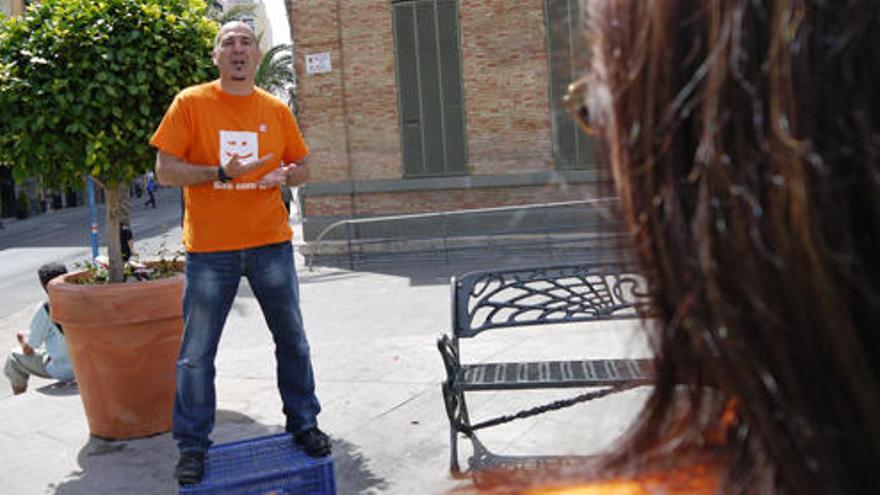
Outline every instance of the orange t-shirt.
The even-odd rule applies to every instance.
[[[280,162],[289,163],[297,162],[308,156],[308,150],[291,110],[280,100],[258,88],[248,96],[235,96],[222,91],[219,80],[184,89],[176,96],[150,142],[153,146],[190,164],[215,167],[230,159],[232,153],[237,153],[242,160],[256,159],[272,153],[274,158],[254,171],[226,183],[215,181],[184,188],[185,214],[183,230],[183,243],[188,252],[212,252],[242,249],[289,241],[292,237],[287,211],[281,200],[278,187],[260,188],[256,183],[262,176],[280,166]]]

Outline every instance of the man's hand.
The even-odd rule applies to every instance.
[[[261,178],[258,184],[262,187],[271,187],[275,186],[292,187],[299,186],[307,180],[309,173],[307,166],[294,163],[289,165],[285,165],[268,173]]]
[[[256,160],[242,161],[240,160],[238,154],[233,154],[231,159],[224,165],[222,165],[224,172],[229,176],[234,178],[248,173],[258,168],[266,163],[273,158],[273,154],[270,153]]]
[[[32,347],[27,344],[26,339],[26,334],[20,331],[16,333],[16,337],[25,355],[32,355],[34,351]]]

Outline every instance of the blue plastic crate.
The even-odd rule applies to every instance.
[[[205,474],[201,484],[181,486],[179,494],[196,495],[216,494],[233,495],[336,495],[332,456],[311,459],[292,439],[289,433],[275,435],[216,445],[208,451],[205,462]]]

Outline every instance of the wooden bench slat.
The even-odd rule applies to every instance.
[[[614,385],[628,383],[650,383],[653,376],[651,359],[612,359],[610,360],[588,360],[484,363],[462,365],[452,387],[458,390],[505,390],[521,388],[559,388]]]

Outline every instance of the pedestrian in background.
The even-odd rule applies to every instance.
[[[144,205],[146,206],[150,206],[155,209],[157,206],[155,195],[155,191],[157,186],[152,170],[147,173],[147,179],[146,190],[148,195],[148,199]]]

